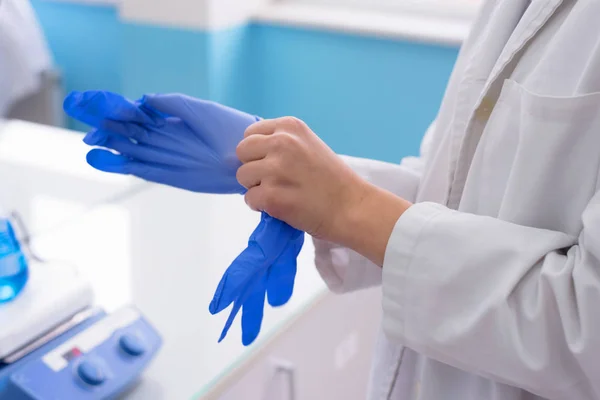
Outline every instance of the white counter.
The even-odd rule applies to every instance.
[[[300,259],[294,296],[288,305],[278,309],[267,308],[262,331],[258,341],[247,349],[242,346],[239,318],[223,343],[216,343],[229,310],[215,317],[209,314],[208,305],[223,271],[243,248],[259,217],[247,208],[240,196],[223,196],[203,195],[146,183],[130,177],[105,174],[95,171],[85,163],[86,147],[78,133],[15,121],[0,124],[0,203],[18,210],[32,231],[34,249],[42,258],[67,260],[76,264],[93,282],[98,303],[109,311],[127,303],[135,303],[159,331],[165,340],[163,348],[136,388],[126,398],[139,400],[202,398],[230,371],[250,357],[285,324],[326,293],[325,288],[312,263],[312,242],[307,240]]]

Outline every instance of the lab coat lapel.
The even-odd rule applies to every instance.
[[[455,209],[459,207],[471,162],[487,121],[492,112],[500,94],[503,82],[511,73],[518,60],[519,54],[530,42],[549,20],[564,0],[533,0],[529,6],[506,43],[486,82],[467,125],[466,133],[463,138],[446,205]]]
[[[505,46],[488,80],[486,90],[500,77],[507,66],[518,54],[535,36],[543,27],[557,10],[564,0],[533,0]]]

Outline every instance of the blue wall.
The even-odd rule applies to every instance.
[[[123,23],[114,8],[37,0],[32,1],[54,54],[56,62],[64,74],[65,90],[105,89],[121,92],[134,99],[146,92],[165,92],[174,91],[211,99],[266,117],[294,115],[303,119],[335,150],[342,153],[397,162],[402,156],[416,153],[421,136],[436,112],[457,54],[457,49],[327,32],[265,25],[254,25],[216,32],[207,32]],[[71,121],[71,127],[85,129]]]
[[[402,155],[416,154],[423,132],[435,116],[457,53],[456,49],[421,45],[412,43],[324,32],[265,26],[256,26],[253,33],[257,46],[255,58],[256,93],[260,93],[260,112],[266,116],[294,115],[308,122],[315,131],[338,152],[397,162]]]
[[[120,62],[122,51],[121,45],[122,25],[118,20],[116,10],[111,7],[90,6],[40,0],[33,0],[33,4],[50,45],[57,63],[63,71],[66,88],[105,88],[109,90],[119,90],[121,86],[121,69]]]

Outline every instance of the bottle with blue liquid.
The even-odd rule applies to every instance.
[[[0,211],[0,304],[13,300],[22,290],[25,286],[29,276],[27,260],[17,239],[9,216]]]

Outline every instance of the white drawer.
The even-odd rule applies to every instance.
[[[255,357],[222,382],[213,393],[209,394],[205,399],[226,400],[325,400],[333,399],[365,400],[372,354],[381,316],[381,301],[380,288],[343,295],[328,294],[313,307],[286,328],[273,340],[258,349]]]

